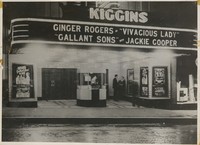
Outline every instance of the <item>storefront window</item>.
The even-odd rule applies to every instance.
[[[197,66],[195,62],[196,58],[195,56],[182,56],[178,58],[177,59],[177,102],[180,103],[195,103],[197,100]]]

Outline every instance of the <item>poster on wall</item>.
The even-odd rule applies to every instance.
[[[147,97],[149,94],[149,87],[148,89],[149,82],[149,78],[148,74],[149,76],[148,67],[141,67],[140,70],[140,93],[142,97]]]
[[[11,97],[16,98],[32,98],[33,96],[33,66],[31,65],[15,64],[13,64],[13,75],[12,73],[13,79],[13,96]]]
[[[134,90],[134,70],[132,69],[128,69],[127,72],[127,94],[129,95],[133,95],[135,93]]]
[[[165,75],[166,71],[165,73],[165,68],[154,68],[154,81],[153,79],[154,85],[161,85],[165,84],[165,78],[166,76]]]
[[[158,97],[169,97],[167,96],[168,94],[168,83],[167,76],[168,70],[167,72],[167,67],[153,67],[153,96]]]

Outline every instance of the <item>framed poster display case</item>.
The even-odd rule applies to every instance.
[[[153,67],[153,82],[152,86],[153,94],[154,97],[168,97],[168,71],[167,67],[163,66],[159,66],[161,67]]]
[[[148,97],[149,95],[149,86],[148,88],[149,82],[149,71],[148,67],[141,67],[140,70],[140,93],[142,97]]]
[[[13,70],[12,79],[13,84],[12,87],[13,91],[12,98],[20,99],[21,98],[34,98],[34,89],[33,72],[33,65],[19,64],[13,64],[12,66]]]

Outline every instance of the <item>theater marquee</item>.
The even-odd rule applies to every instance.
[[[107,23],[88,22],[82,21],[60,20],[48,19],[26,18],[22,18],[20,19],[13,19],[11,23],[12,35],[12,40],[11,44],[35,43],[56,44],[67,44],[80,45],[105,46],[124,47],[147,48],[156,48],[179,49],[192,49],[196,50],[195,42],[194,41],[196,33],[196,30],[188,29],[169,28],[163,27],[142,26],[136,25],[111,24]]]

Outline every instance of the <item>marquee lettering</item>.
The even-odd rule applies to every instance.
[[[89,11],[89,15],[90,19],[101,20],[105,20],[112,21],[114,20],[122,22],[122,21],[129,22],[142,23],[146,23],[148,20],[147,15],[148,17],[148,13],[144,12],[125,11],[121,10],[117,10],[115,11],[111,9],[106,9],[94,8],[90,8]]]

